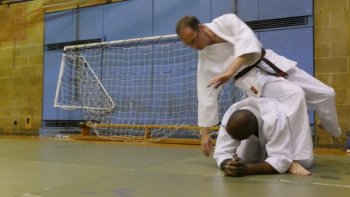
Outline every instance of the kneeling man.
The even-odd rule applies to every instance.
[[[241,176],[257,174],[269,174],[290,172],[289,173],[301,176],[306,176],[311,174],[307,169],[311,167],[313,160],[313,150],[311,134],[310,130],[296,132],[292,133],[290,127],[292,126],[279,103],[273,99],[267,98],[261,98],[249,97],[234,104],[228,109],[223,118],[216,143],[214,157],[218,165],[224,172],[226,176]],[[302,117],[307,119],[309,117]]]

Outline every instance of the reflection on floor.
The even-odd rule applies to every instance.
[[[203,157],[200,152],[198,146],[174,146],[98,142],[74,141],[67,139],[60,140],[32,138],[0,138],[0,197],[7,197],[138,197],[197,197],[268,196],[284,197],[309,196],[321,197],[325,196],[350,196],[350,157],[343,151],[337,150],[332,152],[320,150],[316,150],[315,166],[312,170],[312,176],[306,177],[300,177],[287,174],[251,176],[239,178],[224,177],[222,173],[216,166],[213,160]],[[328,154],[320,154],[325,151]]]

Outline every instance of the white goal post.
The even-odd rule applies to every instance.
[[[93,128],[96,135],[109,138],[122,137],[128,140],[137,140],[156,141],[170,136],[180,138],[191,138],[198,137],[197,116],[197,52],[183,44],[176,35],[161,36],[123,40],[65,47],[62,59],[55,97],[54,106],[69,110],[82,109],[87,126]],[[220,93],[220,112],[221,116],[232,103],[240,99],[244,95],[239,90],[233,87],[233,82],[228,82]]]

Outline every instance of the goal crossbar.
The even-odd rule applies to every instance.
[[[187,125],[139,125],[121,124],[107,124],[93,123],[89,122],[85,124],[87,125],[85,126],[92,128],[120,128],[139,129],[160,129],[164,128],[171,129],[176,129],[195,130],[199,130],[203,127]],[[216,131],[220,128],[217,126],[212,126],[214,127],[209,127],[210,130]]]
[[[178,36],[176,34],[173,34],[169,35],[165,35],[149,37],[139,38],[135,38],[123,40],[119,40],[107,42],[94,43],[75,45],[69,46],[65,46],[64,48],[64,52],[68,50],[82,49],[86,49],[98,47],[102,47],[107,45],[110,46],[114,46],[130,44],[135,44],[149,41],[166,40],[173,40],[178,39]]]

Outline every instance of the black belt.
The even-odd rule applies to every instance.
[[[236,75],[235,75],[234,79],[237,80],[241,77],[248,73],[250,71],[254,68],[258,68],[263,71],[269,74],[277,77],[281,77],[288,78],[288,74],[283,71],[280,69],[274,64],[270,61],[264,57],[266,53],[265,49],[263,48],[262,47],[261,57],[257,62],[252,65],[247,67],[240,72]],[[262,61],[264,61],[267,65],[275,71],[275,73],[274,73],[264,70],[257,65]]]

